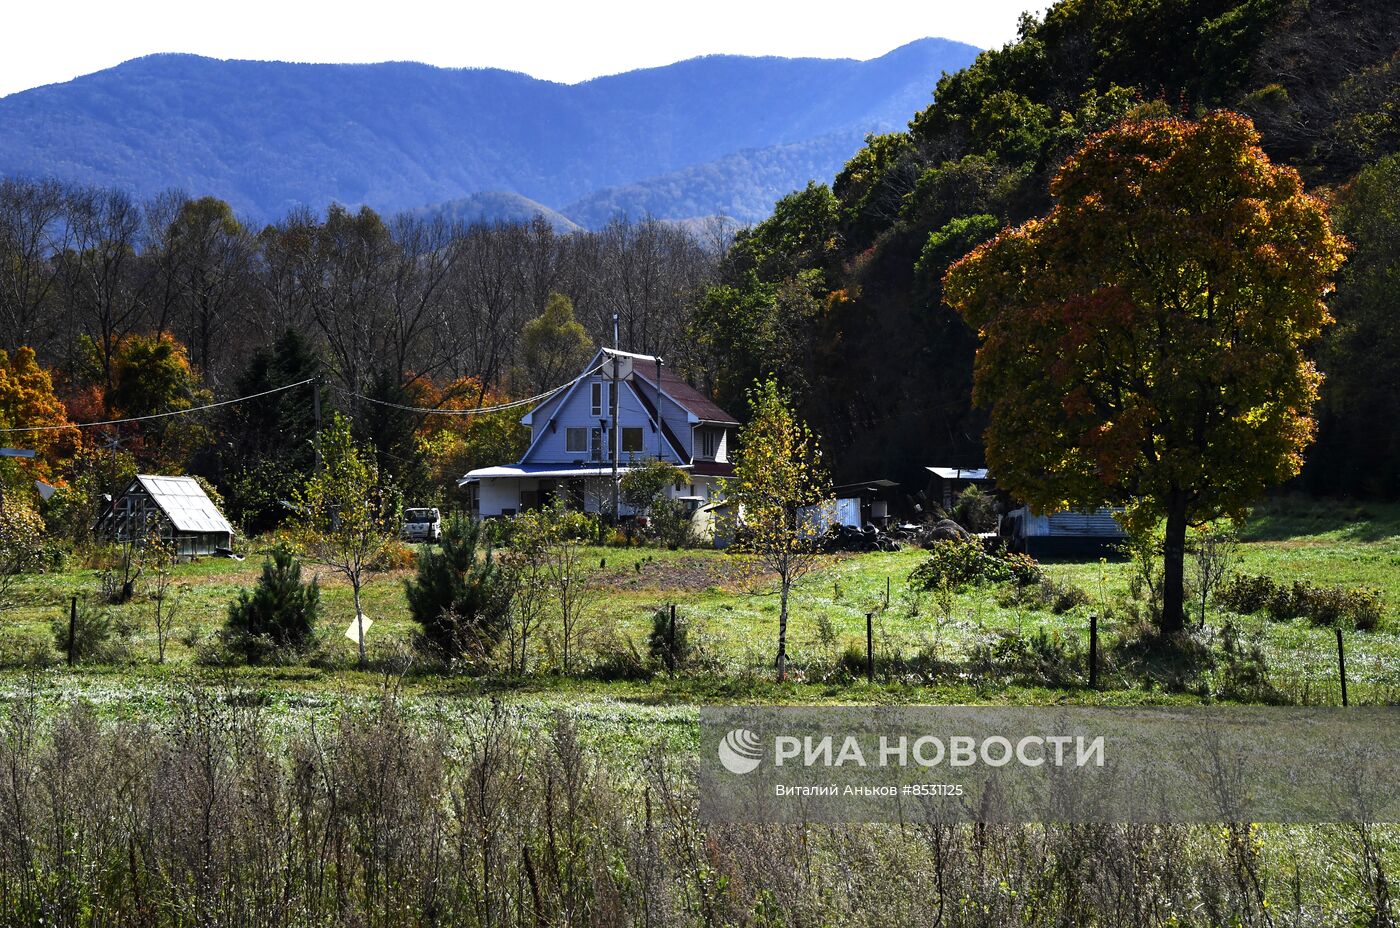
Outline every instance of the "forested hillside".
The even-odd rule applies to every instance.
[[[1400,327],[1397,317],[1397,264],[1400,260],[1400,119],[1393,108],[1400,82],[1400,8],[1362,0],[1142,0],[1126,3],[1062,0],[1040,20],[1025,19],[1017,42],[982,54],[971,67],[940,80],[933,104],[915,114],[906,131],[871,137],[829,185],[814,184],[780,200],[771,218],[739,236],[693,322],[693,334],[711,355],[704,369],[722,403],[738,406],[742,392],[760,373],[775,372],[795,389],[804,411],[824,437],[842,479],[893,477],[922,484],[924,464],[980,464],[983,422],[970,401],[974,334],[942,301],[941,281],[949,266],[999,230],[1041,214],[1050,207],[1048,180],[1086,138],[1126,117],[1197,115],[1214,108],[1233,108],[1253,118],[1270,157],[1297,168],[1312,191],[1324,197],[1353,248],[1330,305],[1337,322],[1313,351],[1325,375],[1318,435],[1302,479],[1314,491],[1395,495],[1400,482]]]
[[[441,69],[419,64],[325,65],[215,60],[186,55],[154,55],[63,83],[0,98],[0,173],[116,187],[143,198],[172,188],[225,199],[239,215],[270,222],[296,206],[318,209],[333,201],[390,213],[494,191],[513,193],[557,210],[606,188],[672,175],[645,200],[605,201],[585,211],[587,224],[600,228],[618,207],[675,219],[726,212],[744,221],[759,220],[780,193],[838,169],[863,132],[895,128],[926,101],[939,75],[970,63],[977,49],[941,39],[923,39],[869,61],[713,56],[566,85],[490,69]],[[742,151],[759,183],[732,187],[722,161]],[[805,144],[835,134],[847,141],[839,147]],[[487,219],[516,219],[510,209]]]

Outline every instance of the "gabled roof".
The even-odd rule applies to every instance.
[[[737,426],[739,424],[735,418],[698,390],[667,368],[663,367],[661,378],[661,388],[665,395],[691,413],[702,422]],[[633,369],[633,374],[655,390],[656,384],[655,367],[638,363]],[[648,359],[654,363],[654,358]]]
[[[177,531],[204,533],[233,533],[232,527],[211,501],[194,477],[175,476],[137,475],[136,480],[171,522]]]

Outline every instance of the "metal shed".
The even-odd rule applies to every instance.
[[[1003,533],[1009,535],[1009,543],[1013,550],[1023,551],[1035,557],[1097,555],[1113,552],[1127,537],[1116,517],[1123,510],[1104,508],[1093,511],[1064,511],[1046,515],[1034,515],[1027,506],[1008,513],[1003,523]]]
[[[136,541],[155,535],[172,544],[178,557],[187,558],[211,555],[231,549],[234,529],[192,476],[137,475],[127,489],[99,519],[96,529],[107,538],[120,542]]]

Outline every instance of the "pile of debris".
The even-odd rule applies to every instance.
[[[819,542],[822,551],[829,553],[842,552],[897,551],[905,546],[926,547],[936,541],[979,538],[953,520],[945,518],[931,523],[902,523],[884,530],[867,523],[862,529],[840,524],[832,526]]]
[[[822,551],[827,553],[846,552],[900,551],[900,542],[891,535],[870,524],[862,528],[857,528],[837,523],[831,527],[819,542]]]

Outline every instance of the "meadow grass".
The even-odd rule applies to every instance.
[[[869,686],[848,681],[768,684],[766,671],[775,645],[779,600],[771,577],[750,574],[731,555],[711,550],[673,551],[637,547],[588,549],[586,561],[600,590],[590,620],[623,645],[643,652],[653,613],[674,603],[711,674],[618,683],[540,673],[521,680],[481,680],[412,669],[405,684],[412,693],[537,695],[547,699],[600,697],[663,705],[725,701],[1011,702],[1134,700],[1137,694],[1087,691],[977,685],[954,680],[933,685],[892,682]],[[790,606],[789,651],[800,680],[804,667],[835,665],[847,648],[864,649],[866,614],[872,614],[877,654],[930,652],[943,661],[958,661],[1004,632],[1043,633],[1086,644],[1089,614],[1111,614],[1111,605],[1127,597],[1131,567],[1123,559],[1046,563],[1048,576],[1084,590],[1090,602],[1059,615],[1040,609],[1002,606],[997,588],[975,587],[959,592],[946,615],[928,594],[911,593],[907,577],[926,555],[915,548],[899,552],[835,555],[796,586]],[[1243,529],[1238,572],[1381,589],[1388,619],[1379,631],[1346,633],[1349,678],[1357,686],[1400,687],[1400,506],[1358,506],[1285,500],[1262,507]],[[191,673],[198,648],[222,625],[230,602],[258,580],[264,553],[256,544],[247,560],[203,559],[174,568],[175,625],[164,666],[155,666],[156,645],[148,583],[128,604],[109,608],[134,627],[129,661],[108,667],[83,667],[71,680],[101,680],[104,687],[141,686]],[[355,669],[355,645],[343,635],[352,615],[349,586],[309,564],[303,575],[318,576],[323,589],[322,632],[324,644],[313,666],[220,670],[246,679],[249,686],[291,693],[365,689],[382,683],[378,675]],[[94,602],[99,583],[97,570],[76,567],[62,572],[25,577],[14,592],[15,605],[0,618],[0,655],[13,665],[16,654],[59,660],[50,624],[65,621],[71,596]],[[1336,681],[1335,633],[1300,619],[1282,623],[1251,615],[1229,618],[1246,636],[1259,640],[1274,676],[1293,691],[1315,686],[1320,694]],[[403,589],[411,570],[373,574],[364,591],[365,611],[375,622],[368,636],[379,667],[403,669],[414,632]],[[1118,619],[1101,625],[1105,638],[1124,633]],[[0,672],[13,682],[26,672],[10,668]]]

